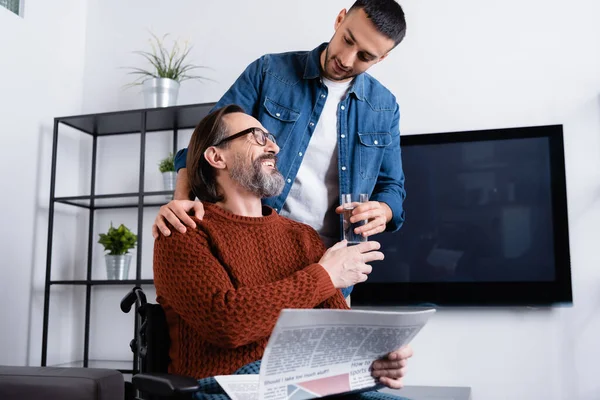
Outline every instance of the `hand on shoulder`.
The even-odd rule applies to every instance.
[[[186,200],[173,200],[168,203],[160,207],[159,212],[155,219],[152,229],[153,238],[158,238],[159,233],[165,236],[169,236],[172,232],[167,225],[167,221],[174,229],[184,234],[187,230],[186,226],[192,228],[196,227],[195,221],[191,218],[190,214],[202,221],[204,214],[204,209],[203,205],[200,201]]]

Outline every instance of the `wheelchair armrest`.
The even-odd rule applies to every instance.
[[[140,373],[132,376],[132,382],[135,388],[147,394],[158,396],[171,396],[186,393],[193,393],[199,391],[199,386],[197,380],[188,376],[177,375],[162,373]]]

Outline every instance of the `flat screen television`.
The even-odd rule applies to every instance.
[[[407,219],[399,232],[380,234],[372,238],[381,243],[386,260],[372,262],[373,270],[367,282],[356,285],[352,294],[352,306],[418,306],[422,305],[457,306],[491,306],[520,305],[527,306],[568,305],[572,300],[568,223],[562,125],[542,126],[402,136],[402,155],[407,195],[404,205]]]

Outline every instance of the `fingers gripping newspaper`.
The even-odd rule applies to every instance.
[[[287,309],[282,311],[266,347],[258,375],[231,375],[214,377],[233,400],[263,399],[268,400],[298,400],[318,398],[335,394],[367,391],[383,387],[371,375],[371,365],[374,361],[407,344],[415,337],[435,310],[429,309],[420,311],[396,312],[364,311],[359,310]]]

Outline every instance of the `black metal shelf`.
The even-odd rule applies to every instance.
[[[145,132],[162,131],[194,128],[205,114],[206,116],[216,103],[203,103],[162,108],[131,110],[62,117],[57,118],[58,122],[66,125],[85,133],[95,136],[115,135],[137,133],[143,130],[140,116],[143,112],[146,116]]]
[[[56,367],[79,368],[83,367],[96,368],[100,368],[115,369],[123,373],[133,373],[133,360],[87,360],[87,366],[86,361],[82,360],[77,360],[70,362],[52,365],[52,367]]]
[[[69,363],[73,366],[105,366],[127,373],[134,373],[133,369],[138,365],[137,355],[132,356],[133,361],[122,368],[115,368],[110,361],[89,360],[90,318],[92,295],[92,287],[100,285],[128,285],[153,284],[153,279],[142,279],[143,224],[144,208],[164,205],[172,198],[172,191],[145,191],[145,158],[147,133],[155,131],[172,131],[172,153],[177,152],[178,130],[194,128],[200,121],[214,107],[215,103],[205,103],[161,108],[153,108],[71,116],[54,118],[50,191],[48,214],[48,228],[42,346],[41,366],[47,366],[49,320],[50,316],[50,287],[54,285],[79,285],[85,287],[85,307],[84,346],[82,360]],[[96,212],[88,212],[87,254],[85,279],[75,280],[51,280],[55,207],[58,203],[90,210],[128,208],[137,209],[137,230],[138,234],[136,267],[133,279],[117,281],[92,279],[93,250],[96,243],[94,225]],[[132,189],[136,192],[101,194],[97,194],[96,183],[96,171],[103,165],[97,165],[98,141],[99,137],[108,137],[101,141],[111,140],[111,135],[139,134],[139,167],[137,171],[138,185]],[[56,191],[59,130],[68,126],[84,134],[92,136],[91,171],[89,190],[85,191],[88,195],[72,196],[57,196]],[[139,320],[134,318],[133,336],[138,328]],[[114,312],[120,312],[117,307]]]
[[[147,284],[151,285],[154,284],[153,279],[130,279],[126,280],[52,280],[48,283],[51,285],[109,285],[140,285]]]
[[[142,197],[143,200],[142,207],[159,207],[167,203],[172,199],[173,192],[169,191],[154,191],[152,192],[145,192],[141,193],[138,192],[92,195],[70,196],[64,196],[53,198],[55,202],[88,209],[105,209],[128,208],[136,208],[140,206],[139,198]]]

